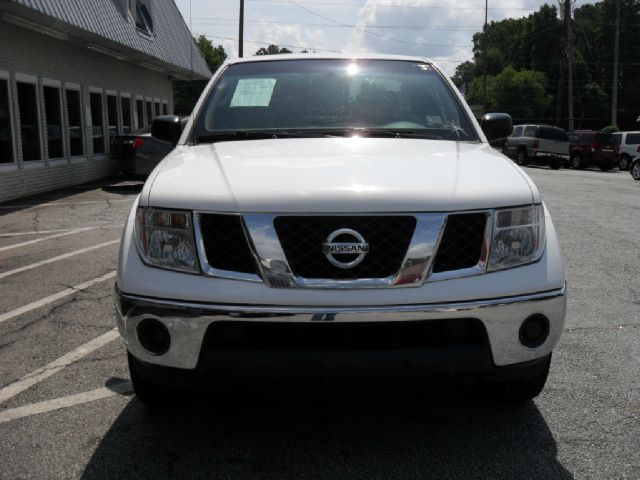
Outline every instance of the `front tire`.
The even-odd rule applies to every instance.
[[[490,399],[501,402],[518,403],[524,402],[532,399],[539,395],[545,386],[549,371],[551,362],[551,354],[549,354],[541,369],[535,376],[531,377],[493,383],[488,383],[483,385],[483,390]]]
[[[627,155],[622,155],[619,160],[618,164],[619,170],[623,171],[627,171],[630,169],[631,163],[631,158]]]
[[[639,181],[640,181],[640,160],[637,161],[632,164],[631,168],[631,172],[630,173],[634,180]]]
[[[571,155],[571,168],[578,170],[584,168],[584,164],[581,157],[579,153],[575,153]]]

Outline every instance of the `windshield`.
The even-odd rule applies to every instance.
[[[215,85],[206,100],[195,128],[195,141],[214,141],[218,138],[228,139],[229,132],[255,133],[273,132],[275,137],[288,133],[300,136],[326,133],[333,136],[355,134],[354,129],[362,130],[365,135],[408,136],[450,140],[477,141],[477,136],[466,114],[438,72],[429,64],[417,62],[389,60],[310,60],[283,60],[242,63],[229,66]]]

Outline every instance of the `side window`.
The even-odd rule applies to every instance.
[[[155,102],[155,117],[160,116],[160,102]]]
[[[64,156],[63,151],[62,128],[61,103],[60,88],[46,85],[43,88],[44,96],[45,112],[47,136],[48,158],[59,158]]]
[[[131,133],[131,128],[132,124],[131,117],[131,99],[128,97],[121,96],[120,101],[121,101],[122,123],[122,133],[126,134]]]
[[[626,144],[629,145],[639,145],[640,143],[640,133],[628,133],[626,137]]]
[[[90,107],[92,123],[92,133],[93,153],[105,153],[104,133],[103,129],[104,125],[103,118],[103,102],[101,93],[92,92],[90,95]]]
[[[137,28],[140,32],[149,35],[153,35],[154,31],[152,11],[152,0],[131,0],[130,12]]]
[[[142,129],[145,125],[144,118],[144,109],[143,100],[141,99],[136,99],[136,108],[137,116],[136,129],[138,130]]]
[[[118,117],[117,96],[113,95],[107,95],[107,116],[109,137],[110,139],[114,137],[118,134]]]
[[[36,84],[31,83],[17,82],[18,103],[20,115],[20,131],[22,143],[22,149],[23,161],[32,161],[41,159],[40,131],[38,117],[38,109],[37,104],[38,100]]]
[[[526,126],[524,129],[524,136],[527,137],[535,137],[536,135],[536,130],[535,126]]]
[[[162,115],[167,115],[168,113],[168,106],[166,102],[166,101],[162,103]]]
[[[84,140],[82,120],[82,111],[80,91],[78,90],[66,89],[67,111],[67,116],[69,128],[68,131],[68,141],[71,156],[81,156],[84,152]]]
[[[516,126],[512,134],[513,137],[520,137],[522,136],[523,128],[522,126]]]
[[[10,163],[14,161],[13,154],[12,125],[11,120],[9,98],[9,82],[5,79],[0,79],[0,163]]]
[[[153,112],[152,101],[148,100],[146,102],[146,124],[149,125],[151,124],[153,117]]]

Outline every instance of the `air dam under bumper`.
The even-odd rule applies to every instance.
[[[532,361],[548,356],[559,339],[563,328],[566,308],[565,288],[510,297],[471,301],[436,304],[359,307],[306,307],[231,305],[186,302],[129,295],[120,291],[116,285],[116,307],[118,328],[128,350],[138,359],[148,364],[184,369],[195,369],[198,365],[206,332],[213,322],[226,322],[336,323],[441,321],[449,319],[475,319],[481,322],[485,329],[493,364],[499,367]],[[155,319],[165,326],[170,336],[170,344],[163,354],[153,354],[141,345],[138,336],[138,326],[143,320]],[[541,315],[548,319],[548,336],[541,344],[533,348],[524,346],[521,337],[522,322],[533,315]]]

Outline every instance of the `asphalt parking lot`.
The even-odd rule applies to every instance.
[[[639,478],[640,474],[640,186],[625,172],[529,169],[554,217],[565,257],[569,286],[569,307],[565,332],[555,352],[547,387],[537,399],[520,407],[488,404],[451,390],[438,396],[431,391],[391,395],[372,392],[355,395],[214,395],[167,409],[148,411],[131,393],[125,354],[114,330],[112,295],[118,244],[124,219],[140,188],[136,183],[107,182],[0,205],[0,478],[471,478]]]

